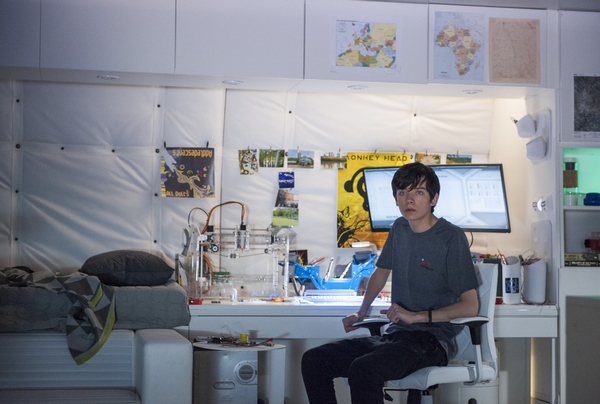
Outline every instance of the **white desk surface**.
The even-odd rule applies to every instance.
[[[263,345],[241,346],[229,345],[225,344],[209,343],[204,341],[193,342],[193,346],[199,348],[208,350],[223,351],[267,351],[281,349],[285,349],[285,345],[281,344]]]
[[[360,302],[336,302],[332,304],[301,304],[289,302],[235,302],[223,301],[219,303],[205,302],[201,305],[190,305],[192,320],[189,330],[210,328],[211,320],[217,321],[220,325],[231,323],[241,324],[248,329],[263,330],[269,334],[251,335],[251,338],[273,337],[286,338],[341,338],[348,335],[343,330],[340,319],[358,309]],[[503,305],[496,305],[494,325],[494,335],[499,338],[556,338],[558,334],[558,312],[555,305]],[[382,316],[378,310],[390,307],[388,302],[376,302],[372,307],[369,316]],[[215,331],[223,331],[220,326]],[[333,320],[339,317],[339,323]],[[353,335],[358,335],[358,329]],[[198,321],[201,316],[203,321]]]

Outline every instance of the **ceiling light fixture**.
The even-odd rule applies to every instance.
[[[108,80],[106,81],[113,80],[119,80],[120,78],[119,76],[113,75],[99,75],[96,77],[102,80]]]
[[[469,95],[473,95],[478,94],[483,92],[483,90],[477,89],[465,89],[467,90],[462,90],[462,92]]]
[[[362,90],[368,89],[368,86],[362,85],[349,85],[347,88],[351,90],[359,91]]]
[[[226,80],[221,82],[226,85],[233,85],[235,86],[243,84],[244,82],[240,80]]]

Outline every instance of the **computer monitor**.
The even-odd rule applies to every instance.
[[[469,232],[487,232],[510,233],[510,224],[502,164],[453,164],[451,165],[434,165],[430,166],[436,173],[439,179],[441,188],[439,199],[434,212],[437,217],[441,217]],[[372,232],[389,231],[396,218],[401,216],[392,193],[391,180],[399,167],[368,167],[363,169],[369,214]]]

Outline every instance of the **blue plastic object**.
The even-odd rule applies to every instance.
[[[585,198],[584,199],[584,205],[589,206],[600,206],[600,193],[587,193]]]
[[[320,266],[303,266],[297,262],[289,264],[294,265],[294,276],[302,286],[310,280],[318,290],[348,289],[358,291],[362,278],[371,276],[375,268],[375,262],[376,254],[369,253],[368,256],[361,254],[354,254],[351,266],[351,278],[334,278],[324,279],[320,277]]]

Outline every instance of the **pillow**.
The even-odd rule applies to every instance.
[[[79,271],[90,275],[98,277],[103,284],[114,286],[152,286],[164,284],[171,276],[174,270],[160,258],[152,254],[143,251],[123,250],[117,250],[96,255],[88,258]]]

